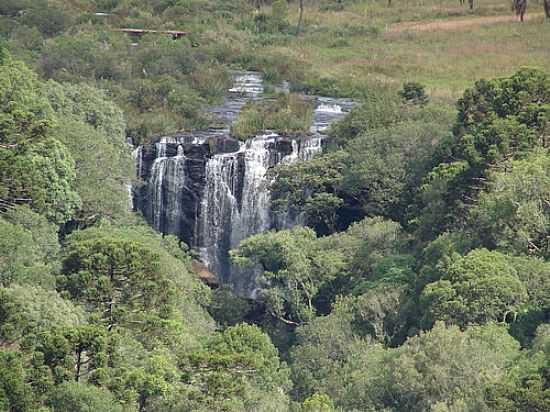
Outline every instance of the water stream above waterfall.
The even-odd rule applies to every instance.
[[[274,228],[291,227],[301,222],[301,217],[290,212],[286,216],[275,219],[271,212],[269,185],[267,171],[278,163],[310,159],[323,150],[324,134],[331,123],[343,117],[355,105],[349,100],[320,97],[314,98],[315,106],[314,118],[309,133],[303,136],[291,138],[267,131],[243,142],[231,138],[229,128],[247,101],[262,99],[263,83],[259,73],[245,72],[234,75],[234,82],[223,105],[208,110],[220,121],[221,127],[199,132],[180,133],[160,138],[156,143],[138,147],[135,152],[137,174],[144,184],[134,189],[134,206],[141,211],[148,222],[158,231],[167,234],[174,234],[198,251],[204,264],[224,283],[229,284],[241,295],[252,295],[255,288],[254,275],[232,267],[227,252],[249,236]]]

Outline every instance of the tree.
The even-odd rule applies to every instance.
[[[368,216],[380,215],[406,224],[408,212],[424,176],[429,170],[435,148],[434,142],[441,141],[447,132],[442,131],[441,124],[427,121],[406,121],[394,126],[364,132],[348,142],[344,150],[349,153],[338,190],[345,199],[354,198],[361,206],[363,213]]]
[[[536,151],[525,159],[507,162],[490,173],[486,191],[480,195],[479,200],[470,212],[471,227],[476,236],[488,248],[498,248],[512,254],[532,254],[546,258],[550,256],[548,237],[550,230],[550,208],[546,201],[550,193],[550,176],[548,170],[550,159],[545,151]]]
[[[0,351],[0,408],[7,411],[21,412],[25,412],[34,410],[32,388],[26,381],[27,378],[21,355],[15,352],[7,351]]]
[[[209,311],[213,317],[220,325],[223,328],[236,325],[244,320],[247,314],[251,313],[254,308],[253,301],[235,295],[229,287],[222,287],[215,290],[212,295],[211,303],[209,307]]]
[[[17,225],[12,224],[0,217],[0,257],[0,283],[2,287],[7,287],[15,283],[33,283],[52,284],[52,278],[46,265],[44,260],[44,256],[38,249],[32,238],[32,233]]]
[[[514,0],[513,3],[512,7],[515,12],[516,15],[522,23],[524,20],[524,16],[527,6],[527,0]]]
[[[550,408],[550,364],[548,356],[550,352],[550,330],[548,325],[541,325],[537,330],[537,335],[530,350],[523,356],[517,359],[508,369],[506,378],[496,382],[487,389],[487,401],[493,411],[503,412],[522,411],[543,411]]]
[[[7,54],[1,61],[0,80],[0,148],[5,149],[21,149],[23,143],[30,141],[37,141],[46,136],[49,129],[53,126],[55,122],[51,108],[45,98],[40,92],[41,87],[36,75],[21,62],[14,60]]]
[[[331,399],[326,395],[318,394],[314,394],[303,402],[301,409],[302,412],[331,412],[335,410],[334,405]]]
[[[550,84],[546,73],[533,69],[521,69],[512,76],[488,81],[482,80],[477,82],[473,88],[465,91],[463,97],[458,100],[458,115],[453,130],[453,138],[443,141],[438,150],[439,162],[426,177],[422,190],[423,209],[419,214],[419,235],[429,239],[446,230],[463,226],[470,205],[474,203],[482,187],[480,183],[484,181],[489,170],[506,160],[522,158],[534,147],[547,146],[548,113],[550,100]]]
[[[107,366],[107,342],[106,331],[103,327],[95,325],[79,325],[75,327],[66,328],[56,327],[42,331],[36,338],[32,349],[32,353],[35,367],[39,365],[38,360],[41,360],[43,365],[49,368],[55,384],[71,380],[77,382],[82,381],[101,382],[104,373],[103,369]]]
[[[48,221],[45,217],[34,212],[27,206],[22,205],[8,209],[3,216],[5,220],[26,230],[31,234],[34,243],[43,256],[45,261],[50,262],[54,261],[58,256],[60,249],[58,238],[58,227],[54,224]]]
[[[357,318],[357,324],[376,341],[388,345],[392,344],[398,335],[402,326],[401,312],[406,288],[397,284],[389,285],[382,284],[369,290],[357,298],[356,306]]]
[[[242,242],[237,249],[231,251],[231,258],[234,263],[245,266],[252,266],[259,265],[263,272],[263,276],[266,280],[264,288],[261,293],[261,299],[265,304],[268,312],[278,320],[291,325],[296,325],[308,321],[315,314],[314,299],[322,284],[332,279],[344,265],[341,254],[336,251],[319,250],[315,244],[316,237],[314,232],[307,228],[298,227],[291,230],[276,232],[268,232],[250,237]]]
[[[8,198],[18,202],[28,203],[32,209],[44,215],[51,221],[59,224],[68,221],[77,211],[81,204],[81,200],[74,188],[76,176],[74,160],[64,145],[52,137],[29,147],[25,152],[18,156],[5,156],[0,151],[0,161],[11,162],[11,165],[4,176],[10,182]]]
[[[64,119],[53,131],[57,138],[67,146],[76,164],[76,178],[75,187],[82,200],[82,206],[78,214],[78,218],[88,224],[104,216],[112,218],[123,216],[128,211],[128,192],[127,185],[133,180],[135,172],[131,160],[125,134],[125,123],[122,112],[107,96],[104,92],[85,85],[60,84],[51,80],[46,83],[45,92],[52,107],[56,114]]]
[[[307,162],[296,162],[289,164],[281,164],[272,169],[269,173],[274,177],[271,185],[272,201],[272,208],[276,216],[284,221],[285,216],[291,212],[300,213],[307,210],[306,215],[306,222],[322,232],[329,226],[339,223],[334,221],[334,212],[331,207],[340,206],[341,202],[335,194],[336,189],[342,178],[342,172],[345,165],[344,160],[348,155],[343,151],[335,151],[317,157]],[[319,204],[323,207],[319,210],[315,206]]]
[[[485,391],[487,387],[505,376],[507,363],[519,354],[519,345],[506,331],[504,327],[492,325],[470,328],[463,332],[456,326],[450,327],[437,323],[432,330],[410,338],[400,348],[386,349],[384,353],[377,355],[374,348],[364,345],[349,362],[343,373],[348,373],[349,384],[336,404],[346,410],[384,410],[420,412],[428,410],[439,411],[492,411],[485,399]]]
[[[31,341],[44,332],[58,328],[66,330],[73,329],[84,323],[85,313],[69,301],[60,297],[57,292],[45,290],[39,287],[23,286],[15,286],[0,289],[0,345],[6,347],[18,347],[26,342],[30,336]]]
[[[205,309],[210,303],[210,289],[200,281],[191,270],[191,259],[188,253],[173,236],[161,236],[139,219],[133,227],[112,225],[105,222],[83,230],[73,232],[66,240],[62,274],[59,278],[58,288],[76,300],[84,304],[93,315],[92,320],[98,320],[108,328],[111,311],[120,328],[135,333],[135,338],[148,347],[161,343],[175,351],[195,347],[199,344],[198,338],[207,336],[214,331],[216,325]],[[113,325],[110,336],[117,331]],[[110,269],[115,277],[110,280]]]
[[[285,366],[279,359],[278,352],[267,335],[256,326],[243,324],[230,327],[211,339],[204,350],[191,354],[184,367],[188,372],[185,382],[189,400],[188,407],[194,410],[226,410],[230,411],[247,410],[284,410],[288,400],[284,394],[288,386],[288,371]]]
[[[485,249],[477,249],[464,256],[456,256],[449,262],[440,268],[442,274],[441,279],[426,286],[422,292],[420,299],[421,303],[425,309],[425,320],[429,324],[437,320],[443,320],[464,327],[474,324],[483,324],[489,322],[506,322],[514,319],[521,304],[525,302],[527,297],[525,287],[519,278],[516,270],[510,263],[506,256],[498,252],[491,252]]]
[[[126,387],[134,392],[137,396],[137,400],[139,411],[143,412],[152,400],[156,398],[169,397],[175,389],[175,385],[179,374],[177,369],[170,358],[158,350],[156,353],[149,354],[148,358],[143,366],[132,368],[124,377]]]
[[[51,108],[41,92],[41,86],[36,77],[24,64],[14,61],[9,56],[4,59],[1,67],[0,86],[0,208],[4,210],[11,205],[25,203],[55,223],[63,223],[73,215],[80,204],[80,199],[74,190],[75,170],[74,161],[64,146],[58,141],[49,137],[55,118]]]
[[[173,306],[173,291],[168,278],[159,271],[159,255],[142,243],[105,236],[90,240],[69,242],[63,266],[63,275],[60,279],[60,288],[67,291],[72,298],[85,304],[93,311],[97,313],[108,330],[120,325],[145,324],[147,316],[167,317]]]
[[[348,298],[337,301],[329,315],[317,317],[307,324],[296,328],[296,341],[290,351],[290,360],[294,385],[293,390],[298,400],[303,400],[317,393],[324,393],[336,400],[339,399],[339,394],[348,382],[344,372],[344,367],[349,359],[353,359],[354,344],[366,345],[361,336],[354,327],[355,314],[352,300]]]
[[[304,10],[304,0],[299,0],[299,17],[297,27],[297,35],[299,35],[300,34],[302,30],[302,26]]]
[[[108,390],[88,384],[73,382],[65,382],[54,389],[48,397],[47,404],[56,412],[92,412],[96,411],[115,412],[123,412],[123,408]]]
[[[275,0],[272,5],[272,17],[277,27],[277,30],[280,31],[284,30],[288,24],[288,5],[287,0]]]

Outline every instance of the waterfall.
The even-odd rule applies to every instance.
[[[156,143],[139,147],[134,152],[136,160],[136,173],[145,184],[134,190],[134,207],[142,211],[147,221],[158,231],[176,235],[199,252],[204,264],[224,282],[229,283],[242,295],[254,295],[255,283],[255,273],[232,267],[229,261],[228,251],[250,236],[271,229],[292,227],[303,222],[303,216],[295,211],[289,211],[283,216],[272,216],[268,170],[278,164],[310,160],[323,150],[324,132],[332,122],[344,116],[354,103],[340,99],[318,98],[310,132],[299,138],[290,138],[267,132],[241,142],[230,137],[229,127],[247,101],[261,99],[263,88],[261,77],[256,73],[235,74],[234,83],[223,105],[209,111],[221,120],[222,127],[194,133],[181,133],[160,138]]]
[[[163,157],[155,159],[152,170],[150,185],[149,184],[150,194],[149,198],[151,202],[151,223],[156,230],[163,232],[162,217],[164,210],[164,190],[165,184],[164,179],[167,162]]]
[[[221,275],[224,271],[223,250],[228,251],[231,246],[231,225],[238,208],[238,201],[236,196],[238,195],[239,153],[226,155],[216,155],[209,159],[206,165],[206,184],[201,202],[198,244],[202,259],[210,270]]]

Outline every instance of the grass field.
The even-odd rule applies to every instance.
[[[388,6],[386,1],[371,2],[359,1],[348,5],[342,11],[324,10],[306,4],[305,17],[305,31],[300,38],[278,45],[268,46],[272,52],[292,56],[306,62],[321,77],[331,78],[349,82],[361,88],[366,83],[379,82],[398,86],[404,81],[413,80],[425,84],[432,97],[445,101],[454,101],[461,92],[476,79],[507,75],[522,66],[550,68],[550,20],[544,18],[542,3],[535,1],[529,3],[526,22],[522,23],[515,20],[508,1],[487,0],[478,2],[473,11],[459,4],[458,0],[409,0]],[[294,5],[290,15],[293,22],[297,21],[297,11]]]

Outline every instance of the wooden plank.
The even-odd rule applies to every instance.
[[[143,29],[125,28],[121,28],[119,29],[114,29],[114,31],[127,33],[128,34],[142,35],[145,34],[166,34],[179,37],[189,34],[187,32],[174,30],[159,30]]]

